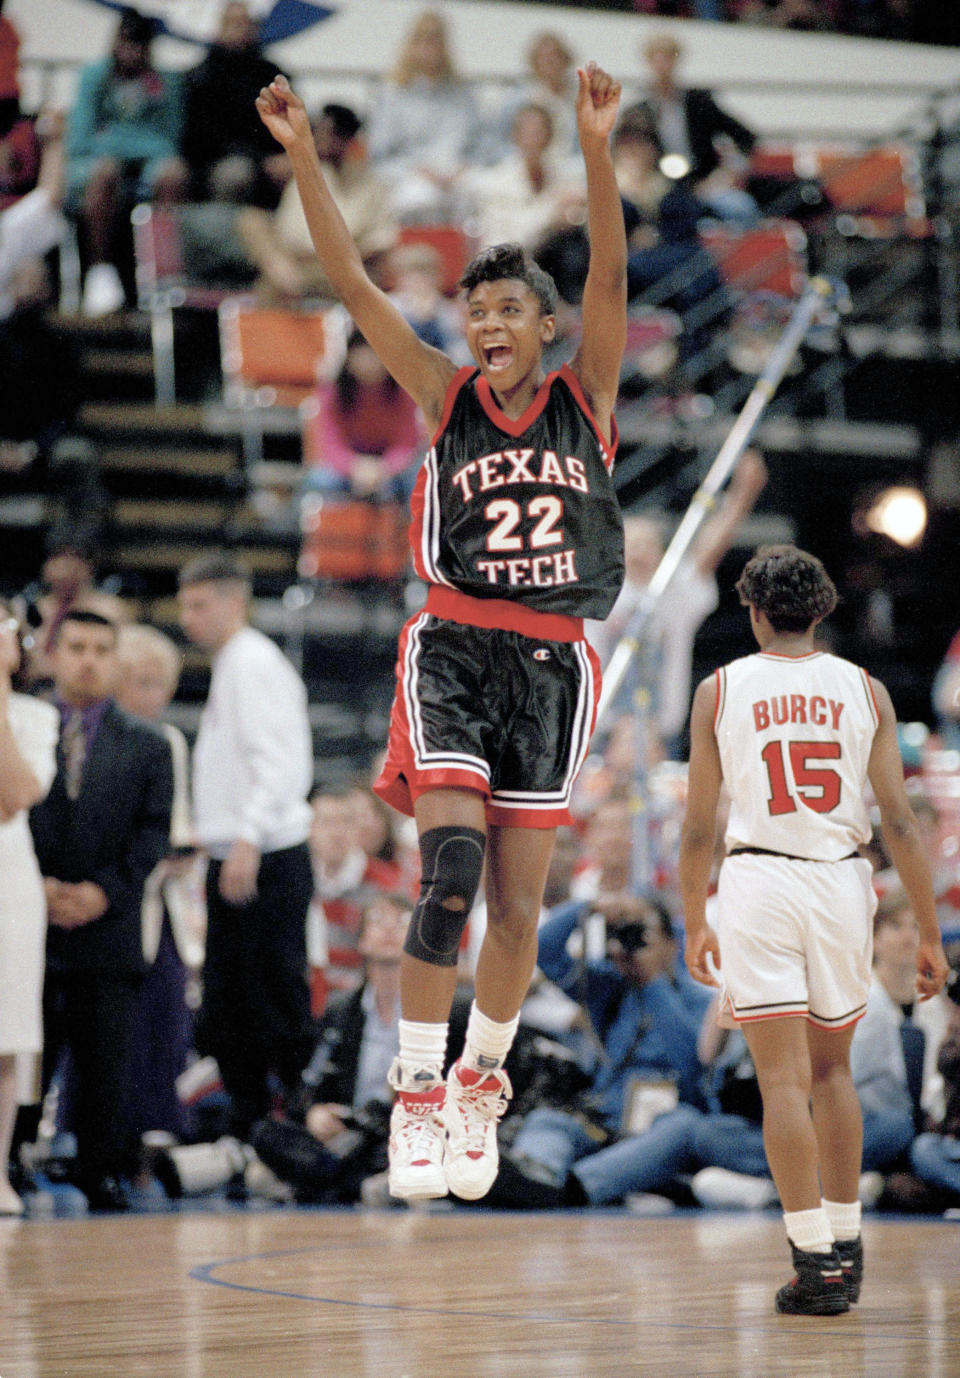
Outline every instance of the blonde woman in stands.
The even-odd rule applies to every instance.
[[[470,87],[458,74],[451,54],[445,21],[440,13],[427,9],[414,21],[403,43],[390,80],[382,87],[370,116],[368,131],[370,155],[375,167],[391,188],[394,212],[407,223],[456,222],[460,217],[459,181],[466,166],[479,155],[484,127]]]

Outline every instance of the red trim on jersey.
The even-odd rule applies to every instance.
[[[611,413],[611,437],[609,442],[603,435],[584,393],[579,379],[567,363],[559,369],[557,376],[562,378],[572,393],[593,428],[604,454],[604,462],[608,472],[612,472],[617,448],[619,443],[619,434],[615,419]]]
[[[501,430],[514,437],[521,435],[537,418],[543,412],[549,397],[550,386],[555,374],[551,373],[543,380],[530,404],[520,417],[514,419],[506,415],[499,407],[489,383],[483,375],[478,376],[475,391],[478,399],[488,418]]]
[[[459,368],[451,379],[445,394],[443,408],[438,425],[431,440],[431,446],[435,446],[442,433],[449,421],[456,398],[464,384],[468,379],[479,372],[474,365],[466,365]]]
[[[545,613],[506,599],[482,599],[471,596],[451,587],[430,584],[425,607],[427,612],[442,619],[473,626],[511,631],[533,638],[561,642],[577,642],[584,639],[582,619],[565,615]]]
[[[880,722],[880,713],[870,676],[862,667],[858,667],[868,693],[869,699],[872,705],[878,727]]]
[[[814,651],[797,656],[793,656],[781,653],[766,651],[760,651],[756,653],[763,658],[769,658],[778,660],[795,661],[802,661],[821,656],[826,653],[819,651]]]

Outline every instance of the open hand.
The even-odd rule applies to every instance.
[[[313,137],[304,103],[293,91],[285,77],[279,74],[267,87],[263,87],[255,103],[262,122],[284,148],[289,150],[293,146],[306,140],[312,147]]]
[[[576,103],[578,132],[582,143],[583,137],[607,139],[613,129],[619,110],[621,91],[621,85],[591,61],[585,69],[578,67],[577,72],[579,86]]]

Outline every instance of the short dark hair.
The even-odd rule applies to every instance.
[[[552,315],[557,311],[558,293],[553,278],[528,257],[520,243],[503,243],[483,249],[468,264],[458,285],[468,294],[481,283],[513,279],[523,282],[536,297],[539,303],[542,315]]]
[[[345,140],[354,138],[362,126],[362,121],[356,112],[351,108],[345,105],[337,103],[327,103],[321,109],[320,116],[330,121],[337,136]]]
[[[117,35],[129,42],[145,46],[150,44],[157,34],[158,28],[157,22],[152,18],[142,14],[135,8],[130,6],[124,8],[120,14],[117,31]]]
[[[56,634],[57,639],[67,623],[106,628],[112,632],[115,640],[118,634],[117,624],[109,618],[91,609],[83,608],[71,608],[63,615],[57,628]]]
[[[251,585],[250,575],[245,567],[238,559],[228,552],[217,551],[195,557],[181,568],[178,578],[178,587],[182,588],[207,582],[220,583],[240,583],[249,593]]]
[[[747,563],[735,587],[742,604],[765,614],[776,632],[804,632],[815,622],[829,615],[838,603],[837,591],[824,566],[817,557],[790,544],[780,544],[761,547]]]

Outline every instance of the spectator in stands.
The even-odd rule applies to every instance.
[[[415,242],[397,244],[389,256],[387,278],[390,284],[390,296],[421,340],[449,354],[458,363],[466,364],[471,361],[464,334],[464,319],[462,303],[445,295],[443,288],[443,264],[440,253],[431,243]]]
[[[483,125],[470,86],[458,76],[450,49],[445,21],[441,13],[427,9],[413,22],[403,42],[390,80],[381,87],[371,113],[369,124],[370,155],[376,168],[390,186],[394,210],[402,221],[411,223],[458,222],[462,211],[458,184],[467,165],[481,153]]]
[[[46,554],[37,584],[28,586],[18,597],[23,606],[25,622],[29,627],[26,678],[32,692],[42,692],[50,688],[52,682],[54,649],[60,626],[65,617],[75,610],[94,611],[117,625],[132,620],[132,612],[127,603],[107,586],[98,585],[93,547],[93,533],[88,535],[81,522],[74,531],[68,526],[53,529],[48,539]]]
[[[47,797],[33,808],[29,819],[46,895],[49,921],[44,1006],[44,1088],[50,1086],[62,1053],[69,1052],[75,1094],[72,1112],[77,1144],[74,1184],[86,1194],[91,1209],[124,1209],[128,1205],[121,1179],[135,1168],[137,1146],[131,1114],[133,1044],[139,992],[145,968],[141,938],[141,910],[145,881],[168,849],[172,795],[171,751],[161,733],[121,711],[111,697],[117,680],[116,626],[95,612],[71,610],[61,619],[53,652],[53,667],[61,724],[56,776]]]
[[[505,107],[503,123],[495,132],[500,146],[508,142],[516,112],[526,105],[535,105],[547,110],[552,120],[551,154],[562,160],[578,154],[579,149],[574,115],[576,90],[575,59],[569,44],[561,34],[551,31],[541,31],[532,38],[527,49],[528,76],[521,84],[515,97]],[[500,156],[498,149],[493,151],[493,157]]]
[[[397,868],[398,878],[403,878],[399,888],[406,889],[408,884],[419,886],[419,859],[415,849],[412,858],[402,841],[399,831],[405,820],[374,793],[366,779],[360,779],[349,787],[349,797],[353,810],[356,836],[364,850],[370,858]]]
[[[360,142],[361,120],[350,107],[328,102],[311,121],[316,146],[328,185],[369,272],[379,278],[382,260],[396,241],[396,227],[390,207],[390,196],[383,180],[368,162]],[[331,296],[331,290],[317,260],[295,182],[291,177],[284,188],[275,212],[250,207],[238,214],[236,233],[260,275],[259,292],[265,299],[294,304],[306,297]]]
[[[879,902],[874,921],[874,964],[866,1011],[856,1028],[851,1047],[851,1070],[863,1113],[864,1135],[863,1171],[887,1172],[900,1160],[904,1160],[922,1120],[924,1107],[930,1104],[937,1090],[936,1069],[937,1051],[946,1030],[948,1002],[942,994],[922,1003],[916,999],[916,957],[920,932],[905,890],[899,888],[889,891]]]
[[[89,446],[81,464],[82,442],[76,432],[76,418],[82,398],[80,349],[51,315],[53,290],[44,256],[59,242],[64,226],[61,210],[64,180],[64,122],[58,112],[43,112],[35,124],[43,151],[37,187],[0,213],[0,471],[18,474],[31,469],[39,487],[56,492],[76,518],[96,505],[99,497],[95,458]]]
[[[683,50],[673,35],[663,34],[651,37],[643,47],[643,56],[650,73],[650,87],[641,106],[653,120],[665,152],[677,161],[677,172],[685,173],[697,195],[717,218],[752,223],[759,215],[755,202],[738,184],[738,176],[730,171],[721,140],[726,140],[744,158],[750,153],[756,141],[754,134],[735,118],[719,107],[709,91],[701,88],[684,88],[676,80],[676,69]]]
[[[334,380],[319,382],[307,407],[304,491],[358,499],[401,502],[409,497],[427,438],[419,412],[409,395],[395,382],[360,332],[354,330],[348,338],[345,358]]]
[[[43,982],[46,909],[44,889],[28,825],[27,811],[41,800],[53,781],[59,721],[55,708],[18,691],[23,660],[20,625],[9,604],[0,601],[0,869],[3,879],[0,889],[0,1215],[20,1215],[24,1205],[10,1180],[8,1167],[17,1113],[18,1091],[18,1059],[23,1065],[23,1082],[30,1080],[27,1059],[38,1059],[42,1044],[41,998]]]
[[[840,0],[728,0],[728,18],[734,21],[759,24],[776,28],[811,32],[835,32],[840,29]]]
[[[360,957],[357,946],[364,901],[371,891],[401,891],[408,887],[407,877],[396,862],[370,854],[362,844],[355,801],[350,791],[329,788],[313,796],[310,847],[315,887],[308,917],[308,959],[310,964],[313,1008],[315,1015],[323,1011],[330,990],[354,990],[360,978]]]
[[[489,167],[477,167],[464,174],[461,187],[470,204],[471,223],[475,222],[481,247],[508,241],[519,242],[534,255],[545,240],[584,223],[586,212],[586,194],[581,161],[575,164],[570,159],[557,156],[553,149],[553,119],[547,108],[532,103],[521,106],[515,113],[511,130],[512,151]],[[580,287],[587,271],[584,259]]]
[[[698,227],[707,207],[694,195],[688,179],[671,180],[659,169],[664,152],[656,127],[642,107],[626,111],[614,133],[613,156],[623,203],[629,248],[628,269],[628,298],[677,310],[683,323],[678,351],[683,365],[706,346],[711,334],[726,320],[730,307],[716,265],[701,243]]]
[[[307,798],[313,779],[313,750],[305,687],[289,661],[269,638],[249,625],[251,586],[248,575],[233,557],[215,552],[195,558],[181,569],[179,584],[180,619],[189,639],[213,654],[213,673],[195,745],[192,774],[196,840],[210,854],[206,882],[207,926],[202,1005],[196,1039],[198,1052],[216,1058],[230,1099],[231,1131],[244,1140],[252,1123],[269,1111],[272,1075],[286,1091],[294,1087],[313,1047],[306,968],[306,918],[313,887],[308,838],[311,814]]]
[[[362,905],[357,944],[359,982],[353,990],[334,993],[323,1014],[315,1052],[303,1074],[301,1086],[288,1102],[283,1120],[265,1119],[254,1126],[250,1140],[258,1155],[280,1178],[293,1184],[298,1200],[342,1203],[364,1199],[373,1204],[388,1203],[385,1180],[392,1095],[387,1084],[387,1071],[399,1045],[399,986],[401,957],[413,901],[400,893],[368,893]],[[453,1061],[463,1044],[470,1001],[461,994],[454,1003],[448,1064]],[[379,1183],[383,1190],[370,1196]]]
[[[690,707],[693,642],[700,624],[718,604],[715,572],[767,482],[767,469],[759,453],[752,449],[744,452],[719,507],[703,524],[653,613],[652,634],[657,645],[653,697],[656,724],[667,755],[676,754]],[[587,633],[602,662],[606,665],[635,612],[644,604],[649,583],[662,558],[665,548],[658,523],[648,516],[632,515],[625,520],[626,580],[614,608],[605,623],[587,623]]]
[[[604,1148],[625,1133],[639,1133],[650,1121],[655,1108],[661,1111],[679,1103],[701,1104],[697,1039],[708,1001],[692,992],[692,981],[682,987],[675,979],[677,949],[669,914],[656,902],[622,891],[559,905],[538,931],[538,965],[542,973],[583,1006],[602,1051],[597,1054],[589,1092],[577,1105],[564,1108],[547,1106],[533,1110],[523,1121],[504,1158],[490,1198],[498,1205],[559,1204],[557,1192],[565,1183],[573,1163]],[[571,938],[580,930],[581,950],[585,943],[583,926],[592,911],[601,915],[608,932],[603,956],[570,955]]]
[[[139,1131],[162,1130],[183,1139],[190,1131],[188,1116],[176,1093],[175,1080],[185,1070],[193,1044],[192,1015],[188,1003],[188,985],[192,980],[196,996],[196,982],[202,962],[205,913],[202,902],[202,876],[193,844],[188,745],[181,730],[162,720],[179,683],[182,659],[174,641],[154,627],[136,624],[120,627],[117,648],[120,673],[115,701],[122,710],[156,725],[169,742],[173,766],[173,801],[168,851],[147,879],[142,908],[142,940],[144,957],[149,967],[140,991],[137,1009],[134,1061],[135,1122]]]
[[[41,114],[36,123],[36,135],[43,149],[36,188],[0,213],[0,319],[8,317],[15,304],[14,280],[25,265],[32,264],[60,243],[64,226],[61,209],[64,191],[65,160],[63,119],[57,112],[49,111]]]
[[[942,1206],[960,1204],[960,982],[955,975],[949,989],[950,1003],[946,1033],[937,1051],[937,1067],[944,1080],[946,1093],[943,1116],[936,1116],[935,1127],[918,1135],[911,1146],[910,1159],[913,1173],[930,1188],[945,1194],[946,1199],[936,1203]]]
[[[33,120],[23,116],[20,104],[19,60],[20,35],[7,16],[0,15],[0,209],[5,209],[36,186],[40,161],[40,145]],[[0,12],[4,1],[0,0]]]
[[[184,115],[180,148],[189,169],[188,195],[195,201],[214,200],[275,206],[284,177],[284,159],[257,115],[254,103],[260,89],[275,77],[276,65],[261,55],[258,26],[243,0],[228,0],[221,12],[217,34],[204,59],[185,76]]]
[[[154,22],[133,9],[122,11],[109,57],[83,69],[69,119],[67,208],[79,218],[85,241],[83,248],[87,261],[82,308],[86,315],[101,316],[120,309],[127,297],[119,269],[129,251],[128,215],[132,205],[141,200],[181,200],[185,191],[186,169],[178,154],[182,113],[181,84],[178,75],[157,69],[151,61]]]

